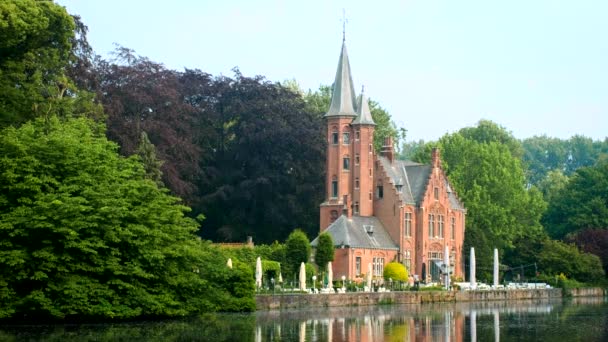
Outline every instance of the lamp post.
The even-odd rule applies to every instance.
[[[317,279],[316,275],[314,275],[312,276],[313,284],[313,292],[316,288],[316,279]]]
[[[345,289],[345,280],[346,278],[344,274],[341,278],[342,278],[343,284],[343,289]]]

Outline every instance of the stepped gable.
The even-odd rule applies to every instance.
[[[343,246],[353,248],[379,249],[392,250],[399,250],[398,246],[391,238],[378,218],[374,217],[353,216],[349,218],[342,215],[327,228],[325,232],[330,233],[335,246]],[[312,247],[317,247],[318,241],[318,237],[311,242]]]

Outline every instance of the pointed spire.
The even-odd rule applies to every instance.
[[[356,104],[354,87],[351,74],[348,56],[345,43],[343,43],[334,83],[330,107],[325,116],[327,117],[332,116],[350,116],[355,117]]]
[[[352,124],[367,125],[376,125],[372,117],[367,97],[364,93],[364,87],[362,87],[361,95],[358,98],[357,109],[358,107],[357,113],[357,117],[353,120]]]

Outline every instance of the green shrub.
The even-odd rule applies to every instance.
[[[408,273],[406,268],[403,264],[396,262],[391,262],[384,266],[384,273],[383,275],[385,280],[391,279],[394,281],[399,281],[408,282]]]

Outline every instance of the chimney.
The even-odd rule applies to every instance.
[[[394,156],[393,141],[391,136],[385,138],[381,152],[381,155],[385,157],[392,163],[394,159]]]
[[[351,207],[352,209],[352,204],[348,195],[344,195],[343,198],[343,202],[344,204],[342,212],[344,216],[348,217],[349,219],[352,215],[352,212]]]
[[[441,167],[440,152],[439,148],[435,147],[432,150],[432,157],[431,161],[433,169],[434,168],[439,168]]]

